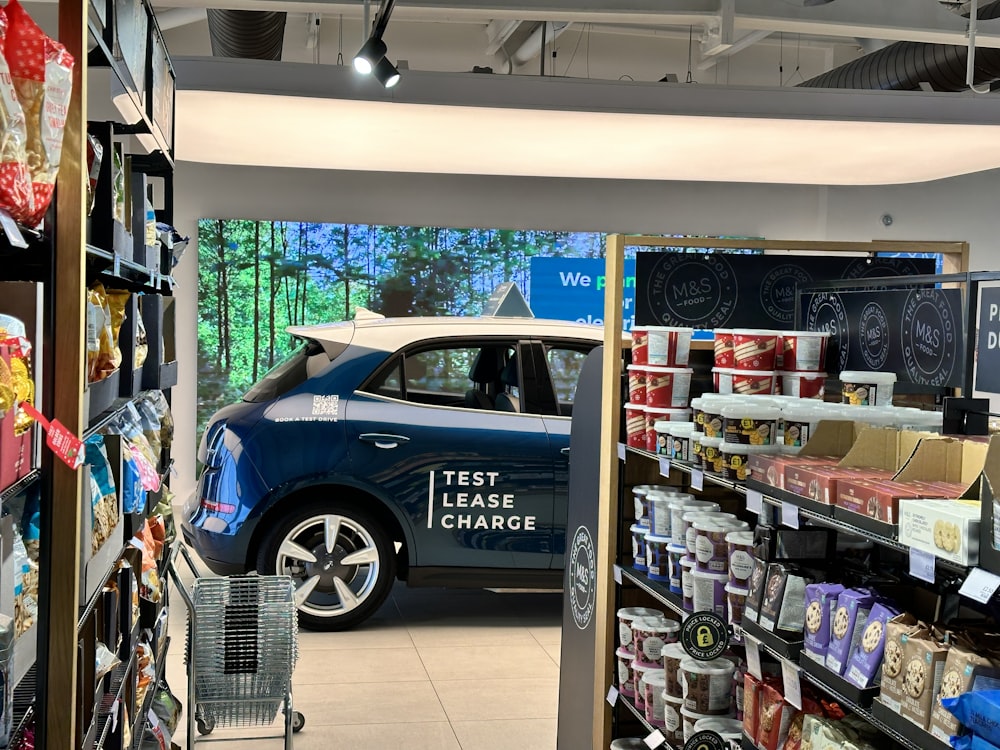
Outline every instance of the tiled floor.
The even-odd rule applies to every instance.
[[[555,750],[561,611],[561,593],[496,593],[472,590],[410,589],[399,583],[378,613],[358,630],[340,633],[299,632],[300,658],[293,677],[294,707],[305,715],[306,727],[295,738],[295,750],[328,750],[403,746],[413,750]],[[186,705],[186,679],[183,660],[184,606],[179,596],[172,597],[171,630],[174,640],[166,668],[170,686]],[[282,747],[279,738],[252,743],[233,743],[234,747]],[[173,740],[182,747],[187,747],[183,726]],[[241,736],[219,729],[211,737]]]

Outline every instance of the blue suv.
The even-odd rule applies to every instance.
[[[313,629],[334,630],[355,626],[379,608],[397,577],[412,586],[561,588],[566,526],[570,420],[579,371],[588,352],[602,342],[600,326],[517,318],[424,318],[390,319],[364,313],[351,322],[289,329],[303,344],[292,356],[269,373],[237,403],[216,412],[204,433],[198,457],[204,468],[182,522],[183,535],[213,571],[224,575],[247,571],[289,575],[296,581],[300,623]]]

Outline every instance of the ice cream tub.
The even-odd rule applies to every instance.
[[[738,370],[766,371],[776,369],[777,345],[780,333],[774,330],[754,329],[734,329],[733,333],[734,349],[734,367]]]
[[[781,414],[780,408],[766,404],[756,406],[751,404],[752,398],[722,409],[724,436],[726,442],[754,445],[771,445],[777,443],[778,433],[778,424]]]
[[[775,394],[780,381],[775,370],[734,370],[733,375],[733,393],[743,395],[768,395]]]
[[[712,717],[701,719],[696,722],[694,726],[694,732],[709,731],[713,732],[719,735],[730,748],[739,748],[742,739],[743,731],[743,722],[737,719]]]
[[[693,525],[696,521],[704,521],[720,522],[724,519],[735,520],[735,515],[730,513],[722,513],[715,510],[696,510],[682,513],[682,538],[686,546],[688,557],[691,561],[696,560],[697,546],[697,532]]]
[[[711,513],[720,511],[719,504],[711,501],[694,499],[693,495],[686,495],[677,499],[668,506],[670,511],[671,529],[670,535],[675,545],[686,545],[686,531],[690,524],[684,525],[684,516],[688,513]]]
[[[663,408],[683,408],[688,406],[693,370],[689,368],[659,367],[650,365],[645,368],[646,376],[646,402],[648,406]]]
[[[781,371],[781,392],[785,395],[806,399],[817,399],[822,400],[825,394],[825,383],[828,373],[820,372],[786,371]]]
[[[712,438],[708,436],[701,438],[702,452],[702,464],[704,472],[712,474],[720,475],[722,471],[722,449],[723,437],[718,437]]]
[[[662,615],[658,617],[638,618],[632,621],[633,641],[635,652],[636,663],[646,666],[662,666],[662,650],[665,645],[677,642],[679,636],[680,626],[679,622],[667,619]]]
[[[683,699],[683,688],[680,675],[680,668],[681,662],[689,657],[681,643],[672,643],[664,646],[661,653],[666,682],[664,691],[671,697],[677,700]]]
[[[663,695],[664,701],[664,725],[662,732],[668,744],[673,747],[683,746],[683,723],[681,713],[683,705],[683,698],[675,697],[664,691]],[[646,750],[645,747],[638,750]]]
[[[626,443],[629,447],[643,449],[646,447],[646,417],[644,405],[630,403],[624,406],[626,418]]]
[[[633,656],[634,654],[632,623],[635,619],[642,618],[662,618],[664,614],[660,611],[655,609],[644,607],[624,607],[617,610],[617,614],[620,646]]]
[[[692,658],[687,658],[681,661],[680,671],[684,697],[684,708],[692,713],[704,715],[698,718],[730,713],[732,705],[733,675],[737,666],[729,659],[719,658],[709,661],[703,661]]]
[[[728,621],[731,626],[741,626],[747,597],[749,593],[746,589],[739,588],[727,583],[725,588],[727,599]]]
[[[646,404],[647,398],[646,371],[646,367],[642,365],[630,365],[627,368],[628,378],[629,402],[635,404]]]
[[[678,327],[650,326],[647,330],[648,344],[648,353],[647,360],[649,365],[661,365],[675,367],[686,367],[689,360],[690,345],[694,328]]]
[[[719,394],[728,395],[733,393],[733,378],[736,371],[732,368],[727,368],[713,367],[712,371],[714,390]]]
[[[633,566],[639,571],[646,572],[646,559],[645,538],[649,530],[637,524],[633,524],[630,528],[632,535]]]
[[[635,686],[633,668],[634,654],[628,649],[623,646],[617,649],[616,654],[618,681],[618,689],[621,695],[629,698],[633,698],[635,694]]]
[[[669,581],[669,560],[667,547],[671,542],[671,538],[666,536],[658,536],[649,532],[645,537],[647,574],[650,579],[660,581]]]
[[[844,404],[871,406],[891,406],[894,387],[897,377],[893,372],[841,371],[839,378],[842,384],[842,400]]]
[[[642,680],[645,691],[644,701],[645,707],[645,716],[648,723],[655,727],[664,727],[664,701],[663,697],[665,681],[664,669],[648,670]]]
[[[635,662],[633,663],[634,693],[634,701],[637,708],[644,710],[645,706],[645,686],[643,680],[645,673],[651,670],[660,670],[660,667],[652,666],[643,666]]]
[[[750,456],[756,453],[772,453],[778,450],[778,445],[752,445],[724,441],[721,446],[723,462],[722,467],[722,478],[734,482],[743,483],[750,475],[749,462]]]
[[[754,535],[751,531],[731,531],[725,537],[726,541],[728,560],[729,584],[738,588],[748,588],[750,576],[753,569],[753,557]]]
[[[749,530],[749,525],[745,522],[735,519],[703,519],[694,522],[692,526],[696,533],[696,554],[697,570],[705,572],[724,573],[728,571],[728,546],[726,538],[730,532]]]
[[[632,345],[631,350],[632,364],[637,365],[643,365],[648,364],[648,329],[645,327],[633,327],[631,331]]]
[[[694,585],[693,572],[697,562],[693,559],[689,559],[686,557],[681,560],[682,590],[682,605],[685,611],[694,611]]]
[[[781,332],[783,359],[782,365],[785,370],[794,370],[819,372],[825,369],[827,347],[831,335],[830,331],[785,331]]]
[[[693,595],[693,612],[712,612],[725,620],[727,615],[727,598],[725,587],[728,583],[728,572],[707,572],[694,569],[692,573]]]
[[[733,329],[723,329],[719,328],[714,330],[714,362],[716,367],[731,368],[735,366],[734,343],[734,333]]]
[[[681,564],[681,560],[686,557],[687,551],[685,545],[672,545],[668,545],[668,557],[670,566],[669,581],[668,585],[671,592],[678,594],[682,594]]]

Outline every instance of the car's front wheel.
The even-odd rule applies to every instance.
[[[335,502],[315,501],[297,507],[270,530],[259,550],[257,564],[259,573],[291,576],[296,586],[295,596],[301,626],[317,630],[342,630],[355,626],[373,614],[387,597],[395,577],[395,553],[393,541],[375,518],[353,507]]]

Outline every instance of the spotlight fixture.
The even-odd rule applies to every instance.
[[[373,72],[375,78],[387,89],[395,86],[400,81],[400,74],[397,68],[391,63],[387,57],[382,57],[375,66]]]
[[[371,74],[380,61],[384,59],[387,49],[380,36],[373,36],[369,38],[358,52],[354,58],[353,63],[355,70],[363,75]]]
[[[390,16],[394,6],[394,0],[382,0],[375,18],[371,34],[354,58],[353,63],[355,70],[359,73],[367,75],[373,73],[379,82],[386,88],[390,88],[396,85],[400,79],[399,70],[385,57],[387,50],[383,37]]]

